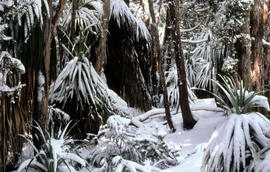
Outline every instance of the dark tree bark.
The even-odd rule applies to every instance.
[[[132,35],[130,35],[130,31],[125,26],[119,27],[116,21],[112,17],[109,24],[108,46],[108,50],[107,63],[105,69],[105,73],[107,80],[108,86],[124,99],[130,106],[137,107],[144,110],[148,110],[152,107],[151,98],[147,84],[148,84],[143,72],[142,71],[142,67],[146,61],[142,60],[146,58],[141,56],[140,51],[147,45],[146,41],[142,40],[138,42],[136,40],[132,40]]]
[[[261,90],[263,87],[261,80],[262,82],[262,67],[263,51],[262,47],[263,47],[262,41],[264,33],[263,20],[263,10],[264,0],[255,0],[253,8],[251,12],[250,20],[251,32],[250,31],[252,38],[253,36],[255,40],[252,41],[251,50],[252,50],[251,57],[252,64],[251,69],[251,73],[252,81],[255,86],[256,90]]]
[[[264,69],[263,76],[263,80],[262,80],[264,87],[263,89],[265,90],[269,90],[270,88],[270,81],[269,83],[270,77],[270,46],[268,45],[264,45],[263,49],[264,51],[262,65],[263,63],[263,71]],[[264,7],[264,20],[263,18],[264,25],[264,37],[268,43],[269,41],[270,43],[270,17],[268,17],[269,8],[270,2],[269,4],[269,0],[265,0]],[[263,94],[269,99],[270,97],[270,91],[267,91]],[[269,112],[265,110],[263,114],[267,116],[266,117],[270,118],[270,116]]]
[[[52,0],[47,0],[48,3],[50,14],[48,14],[44,7],[43,14],[43,50],[42,55],[39,66],[39,71],[33,71],[35,72],[37,76],[35,78],[34,98],[33,105],[34,105],[33,120],[35,120],[40,126],[43,131],[47,131],[48,129],[48,101],[49,97],[50,77],[50,68],[51,48],[51,44],[53,36],[57,26],[58,21],[62,14],[65,5],[67,1],[68,0],[60,0],[59,3],[57,11],[54,17],[52,18],[53,13],[52,12]],[[37,148],[40,148],[41,144],[40,140],[34,139],[34,143]],[[37,134],[38,136],[39,134],[38,130],[33,130],[33,135]],[[44,77],[44,82],[40,82],[42,81],[41,77]]]
[[[97,56],[96,60],[95,65],[94,64],[96,70],[99,75],[102,73],[102,70],[104,62],[104,58],[106,54],[107,44],[106,45],[107,41],[108,29],[109,24],[110,10],[110,0],[104,0],[103,11],[103,15],[102,19],[103,21],[102,26],[103,30],[101,34],[101,38],[99,44],[97,48]]]
[[[167,15],[169,15],[169,21],[166,21],[166,27],[171,27],[172,29],[172,34],[174,47],[176,64],[177,68],[178,76],[178,81],[180,100],[180,104],[182,113],[183,121],[183,127],[186,129],[192,129],[196,123],[196,121],[193,117],[190,108],[188,98],[187,82],[186,77],[185,67],[184,56],[181,43],[180,21],[179,16],[179,10],[178,12],[179,6],[179,1],[177,0],[169,0],[169,6],[167,11]]]
[[[76,12],[78,8],[78,0],[72,0],[72,9],[71,20],[70,35],[71,40],[73,40],[75,38],[75,34],[76,26],[75,27],[76,23],[75,24],[76,16]]]
[[[240,76],[243,81],[246,88],[249,88],[251,83],[251,62],[250,64],[251,58],[251,43],[250,39],[243,37],[240,39],[238,39],[235,45],[236,47],[237,55],[239,62],[238,67],[238,71]],[[250,30],[249,19],[246,19],[245,23],[240,29],[240,34],[250,34]]]
[[[163,97],[165,112],[167,121],[170,128],[174,133],[175,129],[172,121],[171,116],[168,99],[167,87],[166,86],[164,72],[161,57],[161,52],[159,36],[158,31],[156,20],[154,12],[153,4],[152,0],[148,0],[149,8],[151,16],[153,22],[151,26],[152,31],[153,45],[152,45],[154,48],[154,57],[156,58],[158,65],[158,69],[160,77],[160,82],[163,92]]]

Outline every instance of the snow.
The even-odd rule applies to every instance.
[[[214,99],[198,99],[191,107],[194,118],[198,121],[192,130],[183,130],[182,118],[181,113],[172,116],[172,120],[177,131],[171,134],[167,125],[164,125],[165,121],[164,114],[164,109],[154,109],[139,116],[138,115],[138,119],[142,119],[142,117],[153,114],[157,113],[161,113],[161,115],[154,116],[151,118],[144,121],[143,126],[137,129],[144,137],[151,137],[152,133],[154,133],[157,128],[161,131],[164,131],[168,133],[165,138],[165,142],[174,143],[181,146],[180,156],[178,159],[179,165],[164,170],[164,172],[177,172],[182,171],[195,172],[199,172],[201,167],[203,154],[203,150],[207,144],[212,134],[223,122],[225,118],[224,113],[221,108],[217,107]]]
[[[45,84],[45,80],[44,76],[41,71],[39,71],[38,76],[38,102],[41,102],[42,100],[44,89],[43,85]]]
[[[150,34],[147,28],[143,22],[132,14],[130,10],[126,4],[123,0],[111,0],[111,18],[117,19],[116,20],[117,23],[119,27],[120,28],[125,26],[133,28],[132,29],[133,38],[138,41],[141,39],[150,40]]]
[[[151,165],[147,161],[143,163],[139,164],[133,161],[127,160],[120,156],[115,156],[112,160],[116,170],[120,171],[124,168],[134,171],[138,170],[150,172],[154,171],[173,172],[197,172],[204,171],[205,165],[204,157],[209,153],[211,154],[210,160],[214,163],[213,167],[208,168],[208,170],[216,167],[215,163],[220,162],[219,158],[223,156],[226,167],[225,172],[230,165],[232,155],[236,158],[234,164],[236,171],[242,163],[245,164],[245,147],[250,147],[251,153],[255,152],[254,142],[250,139],[250,127],[252,127],[252,131],[257,134],[252,139],[256,139],[258,143],[264,146],[269,145],[270,139],[265,134],[269,132],[270,125],[268,119],[257,113],[253,113],[241,115],[236,114],[226,115],[222,109],[217,106],[214,99],[198,99],[191,106],[192,113],[197,122],[193,129],[184,131],[183,126],[182,113],[172,115],[172,120],[177,131],[172,133],[167,124],[165,119],[164,108],[153,109],[140,115],[134,116],[130,119],[124,118],[116,115],[112,116],[106,121],[109,128],[118,132],[117,134],[124,137],[125,128],[128,128],[130,124],[135,119],[140,123],[135,130],[136,140],[148,140],[155,144],[158,137],[162,139],[170,146],[174,147],[180,151],[177,158],[178,163],[172,164],[168,168],[163,170],[157,169],[155,165]],[[56,140],[52,145],[54,145],[55,152],[62,157],[76,161],[85,166],[85,160],[89,155],[90,151],[86,149],[80,149],[80,157],[71,153],[61,152],[62,148],[58,146],[59,152],[56,145],[63,145]],[[266,151],[263,159],[259,160],[255,160],[255,167],[265,171],[269,169],[270,165],[267,165],[270,155],[270,151]],[[126,106],[123,100],[117,99],[116,101]],[[79,172],[85,172],[88,168],[82,168]],[[90,167],[92,171],[100,171],[97,169],[93,169]]]

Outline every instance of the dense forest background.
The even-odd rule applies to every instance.
[[[78,139],[84,139],[88,137],[88,133],[97,134],[109,117],[115,115],[130,116],[129,112],[119,105],[119,101],[123,99],[130,106],[146,112],[154,107],[165,108],[166,120],[172,132],[176,130],[171,117],[171,112],[181,110],[185,129],[192,129],[196,122],[192,115],[189,104],[199,98],[208,98],[221,93],[216,81],[222,81],[222,76],[228,76],[234,79],[237,87],[241,86],[241,81],[247,89],[259,92],[269,99],[270,61],[270,35],[269,0],[101,0],[0,0],[0,100],[1,104],[0,117],[0,171],[7,171],[14,168],[20,156],[25,139],[18,134],[40,137],[32,137],[33,143],[37,149],[41,149],[43,144],[41,130],[51,132],[52,128],[61,128],[71,119],[70,126],[74,125],[70,132],[72,136]],[[264,109],[256,109],[268,118],[268,112]]]

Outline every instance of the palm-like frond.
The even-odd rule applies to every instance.
[[[17,21],[14,23],[10,22],[10,25],[15,25],[11,27],[15,28],[17,24],[19,26],[20,26],[24,28],[24,37],[26,38],[29,34],[33,26],[36,22],[37,20],[40,24],[40,28],[42,28],[43,21],[42,12],[42,6],[44,6],[47,14],[50,14],[47,0],[18,0],[20,1],[14,0],[14,4],[12,7],[5,15],[10,17],[11,21]],[[13,35],[16,35],[18,33],[13,33]]]
[[[168,93],[168,98],[170,107],[174,109],[178,108],[180,105],[180,97],[179,93],[178,82],[177,71],[175,67],[172,67],[169,71],[165,72],[165,76],[167,89]],[[188,84],[188,94],[189,102],[193,102],[198,98],[196,96],[191,89],[189,83]],[[161,95],[160,104],[163,104],[163,94]]]
[[[59,172],[70,171],[76,171],[74,167],[71,165],[70,161],[73,161],[78,163],[85,167],[86,163],[86,162],[76,154],[71,152],[70,150],[71,146],[69,146],[75,142],[70,136],[69,138],[68,134],[70,125],[70,121],[65,127],[62,131],[61,127],[59,127],[57,134],[51,133],[50,134],[47,132],[42,130],[40,126],[36,124],[38,126],[34,126],[38,131],[40,135],[41,138],[37,139],[42,140],[43,144],[40,150],[38,150],[30,139],[23,135],[21,136],[23,137],[28,141],[33,148],[36,153],[34,157],[31,159],[25,160],[20,166],[18,170],[18,172],[22,171],[24,169],[28,169],[29,167],[33,167],[38,169],[42,171],[49,171],[54,172],[61,171]],[[49,137],[48,139],[44,136],[46,135]]]
[[[107,91],[103,82],[94,69],[92,65],[86,57],[80,58],[76,57],[70,61],[59,75],[56,80],[54,85],[52,88],[52,93],[50,98],[52,102],[59,102],[64,108],[66,105],[66,103],[74,99],[77,101],[76,109],[83,108],[90,108],[92,111],[97,113],[102,116],[112,114],[112,109]]]
[[[258,113],[252,113],[248,114],[241,114],[243,115],[234,114],[230,115],[226,120],[222,126],[213,133],[208,145],[204,153],[202,166],[200,171],[222,171],[226,172],[233,171],[238,171],[247,170],[252,164],[251,162],[258,159],[259,152],[265,147],[269,145],[270,139],[269,132],[270,122],[262,115]]]
[[[119,28],[124,28],[128,30],[130,32],[133,39],[134,40],[139,41],[140,39],[149,40],[150,40],[151,37],[149,32],[147,28],[143,22],[132,14],[130,10],[126,4],[123,0],[111,0],[111,19],[114,19],[116,22]]]
[[[248,91],[244,86],[243,81],[240,81],[239,85],[239,89],[233,78],[220,76],[223,82],[223,84],[216,82],[216,83],[225,95],[229,101],[227,104],[221,97],[217,96],[216,97],[224,108],[231,112],[239,114],[242,114],[247,113],[250,108],[255,107],[261,107],[265,108],[269,111],[269,106],[267,98],[261,95],[258,94],[261,92]]]
[[[76,16],[74,25],[76,30],[78,26],[80,30],[85,31],[93,31],[97,32],[101,30],[102,26],[100,20],[101,22],[102,10],[101,12],[102,6],[102,2],[99,0],[78,0],[78,8],[76,11]],[[62,16],[60,25],[61,25],[66,29],[71,27],[72,4],[71,6],[70,2],[65,9]]]

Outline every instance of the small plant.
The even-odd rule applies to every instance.
[[[92,148],[91,157],[89,158],[93,165],[99,168],[105,169],[112,172],[115,164],[119,165],[120,159],[124,159],[125,165],[138,163],[142,164],[147,160],[151,162],[152,166],[159,168],[166,168],[170,165],[174,165],[178,163],[175,157],[179,156],[180,146],[173,144],[166,143],[164,140],[166,133],[158,131],[155,133],[153,133],[154,138],[144,137],[140,137],[136,135],[135,128],[129,125],[130,120],[116,115],[108,117],[110,118],[107,121],[107,128],[101,131],[97,138],[98,144]],[[122,155],[117,161],[113,162],[113,159],[118,155]],[[118,168],[122,169],[121,164]]]
[[[239,88],[237,85],[235,81],[232,77],[220,76],[223,82],[223,84],[216,82],[216,83],[221,90],[222,90],[229,102],[228,103],[223,99],[219,96],[215,95],[215,96],[221,104],[222,107],[231,113],[244,114],[249,112],[250,108],[257,107],[262,107],[268,109],[266,110],[270,110],[267,98],[265,96],[259,95],[261,92],[248,91],[244,86],[242,79],[239,83]]]
[[[70,153],[71,144],[75,142],[76,141],[67,136],[70,123],[68,123],[62,131],[60,126],[58,133],[57,131],[56,136],[53,131],[50,134],[46,132],[44,132],[38,124],[35,128],[39,131],[40,135],[39,141],[40,140],[42,140],[44,144],[42,145],[40,150],[37,149],[34,145],[33,141],[23,135],[22,137],[24,137],[31,145],[36,153],[32,159],[28,159],[23,162],[19,167],[18,172],[22,171],[24,169],[28,170],[30,167],[41,171],[50,172],[59,172],[64,171],[62,172],[71,171],[76,171],[73,166],[71,162],[76,162],[84,166],[86,165],[86,162],[81,158],[77,155],[71,152]],[[48,135],[48,138],[46,138],[46,135]]]
[[[259,113],[253,113],[245,114],[237,115],[239,114],[231,114],[221,127],[214,132],[211,137],[208,145],[204,153],[202,167],[202,172],[207,171],[207,172],[220,171],[228,172],[231,171],[242,171],[248,168],[254,164],[251,162],[259,158],[259,154],[263,149],[269,145],[270,141],[270,124],[269,120]]]

